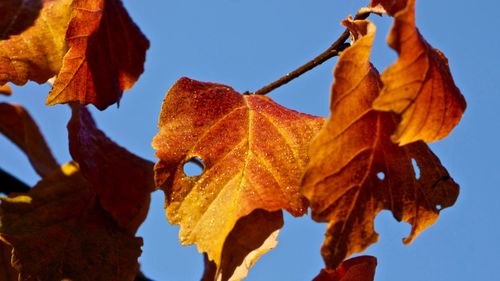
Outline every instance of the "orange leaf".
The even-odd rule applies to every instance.
[[[1,198],[0,211],[0,239],[14,248],[12,260],[12,264],[19,273],[19,280],[36,280],[43,281],[66,280],[85,280],[132,281],[139,269],[137,259],[141,252],[142,239],[135,237],[128,232],[121,229],[101,206],[95,194],[89,187],[89,184],[79,171],[76,163],[69,163],[57,170],[51,175],[43,179],[31,190],[24,195],[19,195],[12,198]]]
[[[159,123],[160,131],[152,142],[159,160],[155,167],[155,178],[157,183],[166,193],[166,210],[170,223],[181,224],[180,237],[182,244],[197,244],[199,251],[207,252],[209,259],[221,266],[223,245],[238,220],[257,209],[262,209],[270,212],[285,209],[297,216],[306,213],[307,202],[298,191],[301,176],[308,160],[307,145],[323,123],[323,119],[303,114],[281,107],[265,96],[241,95],[228,86],[211,83],[203,83],[182,77],[170,90],[164,101]],[[204,172],[199,176],[187,177],[183,171],[183,164],[198,156],[204,163]]]
[[[79,163],[82,173],[88,180],[94,192],[98,194],[102,205],[113,217],[121,227],[132,230],[134,233],[145,218],[149,206],[150,194],[155,188],[153,178],[153,163],[143,159],[129,152],[112,141],[98,128],[87,109],[79,105],[73,105],[72,110],[72,117],[68,125],[70,151],[73,159]]]
[[[15,35],[20,33],[31,26],[34,22],[38,16],[42,7],[42,1],[11,0],[2,0],[0,3],[0,40],[5,39],[12,35]]]
[[[38,127],[27,111],[19,105],[4,103],[0,103],[0,133],[4,134],[9,139],[21,149],[27,156],[37,173],[42,177],[49,175],[55,170],[59,168],[59,165],[53,156],[38,128]]]
[[[12,94],[12,90],[9,85],[5,84],[4,85],[0,85],[0,94],[6,95],[8,96]]]
[[[315,281],[373,281],[377,264],[377,259],[372,256],[360,256],[358,257],[352,258],[343,262],[337,269],[333,270],[323,269],[317,277],[312,280]]]
[[[10,81],[17,85],[23,85],[29,80],[35,81],[39,83],[44,83],[50,78],[57,74],[61,66],[63,57],[67,50],[65,39],[65,35],[69,20],[71,9],[70,7],[72,0],[41,0],[39,1],[29,1],[26,5],[27,9],[18,10],[22,15],[24,11],[30,10],[28,17],[36,16],[34,15],[41,2],[42,6],[38,16],[31,26],[19,34],[10,36],[7,40],[0,40],[0,86]],[[22,24],[18,27],[18,22],[12,22],[11,14],[8,15],[3,23],[4,27],[0,31],[6,34],[12,33],[8,25],[12,23],[12,28],[18,31],[27,27]],[[12,0],[6,0],[9,6]],[[7,12],[13,10],[10,7]],[[2,12],[1,19],[4,20]]]
[[[388,39],[389,45],[399,53],[399,59],[382,74],[382,79],[384,86],[380,95],[374,102],[373,108],[382,111],[392,111],[402,115],[401,121],[392,137],[393,141],[402,145],[420,140],[427,142],[432,142],[446,137],[459,122],[466,107],[466,102],[453,80],[446,57],[439,51],[426,42],[419,32],[415,25],[415,0],[408,0],[402,9],[402,1],[381,1],[384,8],[394,14],[395,20]],[[390,5],[384,2],[390,2]]]
[[[276,247],[279,231],[283,225],[282,211],[276,211],[272,213],[259,209],[252,212],[251,214],[240,219],[226,239],[222,253],[221,267],[219,267],[205,256],[205,272],[202,281],[210,281],[214,280],[223,281],[230,280],[232,281],[244,279],[247,275],[249,270],[261,255]]]
[[[119,101],[124,90],[131,88],[143,71],[146,51],[149,47],[149,42],[133,22],[124,8],[120,0],[73,0],[73,12],[66,36],[66,41],[70,49],[64,57],[64,62],[46,102],[51,105],[73,101],[79,101],[82,105],[91,103],[102,110],[114,103]]]
[[[331,116],[327,123],[311,143],[310,152],[311,159],[303,180],[303,192],[310,201],[313,218],[318,221],[325,221],[329,223],[322,252],[327,268],[334,269],[347,257],[354,253],[362,251],[378,239],[373,222],[378,213],[384,209],[391,210],[395,218],[409,223],[413,226],[410,235],[403,241],[408,244],[422,231],[436,221],[440,209],[453,205],[458,195],[458,185],[451,179],[439,160],[422,141],[401,147],[391,142],[390,135],[394,129],[397,121],[392,113],[379,112],[371,109],[372,102],[378,96],[380,87],[379,75],[369,61],[370,51],[374,36],[375,26],[367,21],[344,22],[358,38],[352,46],[343,52],[334,71],[335,81],[332,87]],[[420,171],[418,176],[412,165],[412,161],[416,162]]]

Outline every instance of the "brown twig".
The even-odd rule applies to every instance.
[[[305,73],[314,68],[320,65],[330,59],[340,54],[344,50],[350,46],[346,41],[349,37],[349,31],[346,29],[339,37],[329,48],[313,59],[302,66],[293,71],[288,73],[282,77],[275,81],[252,93],[248,92],[244,94],[265,95],[277,88],[284,85]],[[370,15],[370,11],[362,10],[355,17],[355,19],[366,19]]]

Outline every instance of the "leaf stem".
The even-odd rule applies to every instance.
[[[8,173],[1,168],[0,169],[0,192],[7,194],[7,195],[13,192],[26,192],[30,190],[30,186],[29,186],[12,175]]]
[[[293,71],[286,74],[280,78],[256,91],[252,93],[248,92],[244,94],[265,95],[274,90],[284,85],[312,69],[320,65],[330,59],[340,54],[344,50],[350,46],[346,41],[349,37],[350,34],[347,28],[330,47],[326,50],[305,64]],[[355,19],[357,20],[366,19],[370,15],[370,11],[362,10],[356,14]]]

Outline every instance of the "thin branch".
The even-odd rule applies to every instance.
[[[349,38],[350,32],[346,29],[340,36],[329,48],[319,55],[313,59],[302,66],[291,72],[287,74],[275,81],[252,93],[247,92],[244,94],[265,95],[277,88],[284,85],[305,73],[314,68],[320,65],[330,59],[340,54],[344,50],[350,46],[346,41]],[[355,19],[366,19],[370,15],[369,11],[361,10],[355,17]]]
[[[30,190],[30,186],[29,186],[12,175],[0,168],[0,192],[1,192],[8,195],[9,194],[13,192],[26,192]]]

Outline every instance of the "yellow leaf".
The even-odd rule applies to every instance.
[[[270,99],[262,96],[241,95],[229,87],[221,84],[203,83],[182,77],[170,90],[165,99],[159,121],[160,131],[153,140],[153,146],[159,159],[155,167],[155,178],[158,186],[165,190],[167,216],[171,223],[180,224],[180,238],[182,244],[197,244],[199,251],[206,252],[211,260],[221,267],[224,243],[238,220],[259,208],[271,212],[285,209],[296,216],[302,215],[306,212],[307,202],[298,191],[301,177],[308,159],[307,145],[323,123],[323,119],[300,113],[281,107]],[[198,176],[186,176],[183,171],[184,164],[196,157],[200,158],[204,163],[204,172]]]
[[[32,26],[17,35],[12,35],[8,39],[0,40],[0,85],[11,82],[17,85],[22,85],[31,80],[39,83],[43,83],[58,73],[61,66],[63,57],[67,50],[65,39],[66,30],[71,13],[71,7],[72,0],[42,0],[43,5],[38,16]],[[29,5],[34,5],[36,10],[36,5],[33,0]]]

